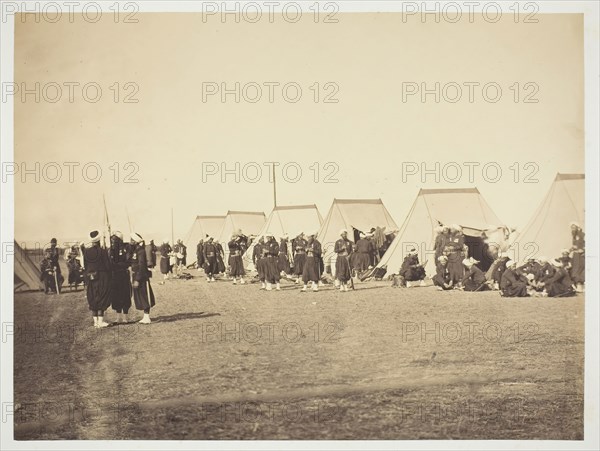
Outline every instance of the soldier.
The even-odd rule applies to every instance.
[[[290,274],[291,271],[289,255],[290,250],[288,244],[289,246],[289,238],[287,234],[284,234],[281,238],[279,246],[278,265],[278,269],[280,273],[286,274]]]
[[[148,268],[152,269],[155,268],[156,264],[156,253],[158,249],[153,240],[150,240],[149,245],[148,243],[145,247],[146,251],[146,255],[148,264]]]
[[[356,243],[357,253],[355,265],[355,269],[359,272],[364,271],[368,269],[370,264],[370,257],[373,251],[373,245],[371,240],[367,239],[366,235],[362,232],[359,233],[359,239]]]
[[[45,294],[57,293],[56,281],[55,278],[55,269],[52,258],[52,253],[49,247],[44,252],[44,257],[40,263],[40,272],[41,270],[40,278],[44,285],[45,290]],[[58,274],[57,277],[58,280]]]
[[[552,277],[551,277],[545,281],[545,290],[548,297],[566,297],[575,295],[575,291],[571,285],[571,280],[561,260],[557,259],[552,259],[550,262],[556,269]]]
[[[425,279],[425,269],[419,262],[418,253],[415,248],[411,248],[408,254],[404,259],[401,267],[399,271],[399,274],[401,278],[400,285],[410,288],[412,283],[410,282],[419,281],[421,286],[425,286],[424,277]]]
[[[139,323],[144,324],[151,324],[150,313],[151,308],[155,306],[155,297],[149,281],[152,275],[151,271],[148,268],[148,263],[146,259],[145,245],[142,237],[136,233],[132,233],[130,238],[131,250],[131,258],[130,262],[131,266],[132,285],[134,302],[137,310],[143,310],[144,314]]]
[[[215,282],[214,276],[218,271],[218,262],[217,255],[218,249],[214,242],[213,237],[208,237],[205,243],[203,248],[204,268],[206,275],[207,282]]]
[[[307,288],[308,282],[312,282],[312,291],[318,291],[318,283],[320,280],[320,261],[322,250],[320,242],[316,238],[317,232],[313,232],[308,235],[308,241],[306,247],[306,260],[304,264],[302,277],[304,285],[301,291],[306,292]]]
[[[265,280],[264,269],[263,253],[264,241],[264,237],[261,236],[256,243],[253,249],[252,261],[258,274],[258,277],[261,282],[261,289],[266,289]]]
[[[47,248],[50,252],[50,259],[52,266],[56,272],[57,276],[61,276],[61,269],[59,264],[60,252],[59,248],[57,246],[57,238],[52,238],[50,242],[50,246]]]
[[[179,253],[182,255],[180,263],[184,268],[187,266],[187,248],[181,239],[179,241],[180,246],[179,251]]]
[[[196,262],[196,267],[199,269],[204,267],[204,253],[203,255],[204,240],[200,239],[197,245],[196,250],[197,261]]]
[[[502,276],[500,284],[500,291],[502,296],[507,297],[527,297],[528,293],[527,289],[528,285],[528,279],[516,269],[516,262],[512,260],[508,260],[506,263],[506,269]]]
[[[447,238],[444,254],[448,257],[448,270],[450,278],[455,286],[460,286],[464,275],[464,268],[462,262],[466,256],[464,253],[464,238],[461,227],[455,224],[449,227],[449,234]]]
[[[449,276],[448,269],[447,270],[448,259],[445,255],[441,255],[438,259],[438,263],[436,265],[436,275],[431,279],[439,291],[446,290],[451,290],[453,287],[453,283]]]
[[[301,278],[303,274],[304,265],[306,260],[306,250],[307,242],[305,238],[303,233],[300,233],[292,242],[293,257],[294,267],[294,275],[296,275],[296,279],[295,284],[299,283]]]
[[[230,275],[233,279],[234,286],[237,282],[236,280],[239,276],[240,284],[244,284],[245,282],[243,277],[245,274],[242,258],[242,245],[240,241],[240,237],[238,235],[234,234],[228,244],[229,252],[229,260],[228,264],[230,268]]]
[[[263,253],[265,257],[264,269],[266,284],[266,291],[272,291],[272,284],[276,284],[276,290],[280,290],[280,272],[278,268],[279,246],[272,233],[265,233],[265,242],[263,248]]]
[[[572,281],[576,286],[576,292],[584,292],[585,274],[585,234],[580,226],[577,223],[573,222],[570,224],[572,237],[572,246],[571,277]]]
[[[444,251],[447,241],[448,231],[448,227],[439,226],[434,229],[436,234],[434,245],[434,255],[436,267],[439,265],[441,261],[439,257],[444,255]]]
[[[85,275],[87,283],[86,295],[89,307],[92,312],[95,328],[101,328],[106,327],[110,324],[104,322],[104,313],[111,303],[111,289],[112,269],[108,251],[100,246],[101,234],[97,231],[92,231],[90,234],[91,243],[83,248],[83,252],[85,264]]]
[[[126,322],[126,316],[131,306],[131,301],[132,291],[129,271],[130,261],[129,247],[123,241],[123,236],[121,232],[115,231],[111,237],[111,243],[109,255],[112,266],[111,293],[111,305],[113,309],[117,314],[117,322],[121,323]]]
[[[161,255],[160,262],[160,270],[163,275],[163,281],[160,282],[160,284],[164,284],[164,281],[168,279],[169,275],[172,271],[171,269],[170,260],[172,249],[167,239],[165,237],[162,244],[159,249]]]
[[[219,241],[215,239],[214,244],[216,248],[217,264],[217,269],[216,274],[225,273],[226,267],[225,269],[224,258],[224,251],[223,247]]]
[[[469,259],[463,259],[463,264],[466,268],[465,275],[462,280],[462,284],[465,291],[484,291],[489,289],[488,285],[487,287],[485,275],[475,264],[480,262],[469,257]]]
[[[69,286],[71,290],[74,288],[77,290],[78,284],[83,282],[83,270],[79,256],[78,247],[74,244],[70,249],[67,257],[68,279]]]
[[[349,256],[352,251],[352,242],[347,237],[348,232],[345,228],[340,231],[340,239],[337,240],[334,247],[334,251],[337,255],[335,268],[336,274],[336,278],[340,284],[340,291],[348,291],[347,283],[349,282],[352,276],[351,273],[349,260]]]
[[[555,267],[549,262],[548,258],[544,256],[540,256],[538,259],[539,266],[538,264],[537,269],[534,273],[533,271],[534,279],[532,285],[535,286],[538,291],[543,291],[544,287],[547,280],[551,279],[556,271]]]

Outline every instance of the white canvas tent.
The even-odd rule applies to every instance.
[[[426,272],[428,276],[433,276],[435,272],[434,252],[433,248],[435,237],[434,228],[441,225],[449,225],[456,224],[462,227],[466,240],[473,238],[471,242],[476,244],[484,232],[489,236],[495,236],[500,235],[504,241],[504,225],[483,198],[475,187],[465,189],[421,189],[396,237],[376,267],[387,266],[387,273],[396,273],[399,269],[409,250],[414,247],[419,253],[419,258],[422,263],[427,261]],[[481,252],[482,245],[475,249]],[[469,246],[471,251],[473,246]]]
[[[366,232],[377,227],[385,228],[386,232],[390,232],[398,228],[396,223],[384,205],[381,199],[334,199],[329,211],[319,230],[317,237],[321,244],[323,249],[323,257],[326,266],[331,265],[332,272],[335,272],[335,264],[336,256],[333,251],[335,243],[340,237],[339,233],[341,229],[348,229],[348,239],[354,242],[354,236],[353,229]]]
[[[203,239],[207,236],[217,237],[222,229],[226,216],[197,216],[184,241],[184,243],[188,249],[188,254],[195,254],[196,247],[200,239]]]
[[[560,256],[563,249],[569,249],[572,244],[572,240],[570,228],[570,222],[576,222],[585,230],[585,174],[564,174],[558,173],[546,196],[533,215],[529,222],[517,236],[511,247],[515,254],[515,259],[521,262],[529,258],[544,256],[548,258],[555,258]]]
[[[261,229],[253,243],[249,248],[244,255],[244,262],[247,267],[253,268],[252,259],[252,254],[254,246],[259,238],[264,236],[265,233],[269,232],[273,234],[277,241],[285,234],[289,235],[290,240],[298,235],[302,232],[309,232],[318,230],[321,225],[323,220],[315,204],[313,204],[311,205],[279,206],[274,208]]]
[[[44,290],[44,286],[40,279],[41,273],[39,269],[23,249],[22,249],[15,240],[14,245],[14,291],[16,292]]]
[[[223,247],[225,255],[225,263],[227,266],[229,251],[227,244],[230,240],[233,233],[241,230],[242,233],[247,236],[258,234],[264,225],[266,218],[264,212],[229,211],[228,212],[220,232],[215,238],[220,242]]]

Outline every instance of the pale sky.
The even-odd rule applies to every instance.
[[[15,83],[28,86],[55,82],[64,87],[61,99],[55,103],[15,98],[15,162],[28,164],[78,162],[74,183],[69,183],[66,166],[58,183],[15,181],[15,238],[20,241],[85,239],[89,231],[102,225],[102,194],[106,197],[112,227],[128,233],[126,207],[136,231],[148,238],[170,237],[170,209],[174,208],[176,238],[185,236],[196,215],[220,215],[229,210],[259,210],[268,215],[274,203],[266,168],[260,182],[221,183],[219,175],[202,182],[202,162],[226,163],[230,168],[252,162],[298,163],[304,173],[297,184],[278,178],[278,204],[317,204],[324,218],[334,198],[381,198],[400,226],[420,188],[477,187],[496,213],[509,226],[522,228],[542,200],[557,172],[584,172],[583,15],[538,14],[538,24],[515,24],[512,20],[441,23],[402,22],[400,13],[339,13],[337,24],[302,22],[223,23],[190,13],[137,14],[138,24],[122,24],[111,20],[46,23],[15,21]],[[273,103],[268,102],[264,85],[263,99],[256,103],[212,96],[203,103],[202,82],[251,83],[278,82]],[[402,162],[457,163],[464,168],[463,177],[455,184],[432,179],[422,184],[419,174],[402,180]],[[403,101],[402,82],[463,85],[463,98],[455,103],[413,96]],[[64,82],[98,83],[104,92],[98,103],[85,102],[79,87],[71,104]],[[338,85],[337,103],[314,102],[310,87],[320,82],[322,97],[327,81]],[[129,81],[138,85],[137,104],[112,101],[115,81],[121,84],[121,96],[131,92],[122,86]],[[480,87],[489,82],[498,83],[504,92],[497,104],[484,101]],[[281,84],[297,82],[303,90],[301,101],[289,103],[282,98]],[[98,183],[84,182],[80,167],[94,161],[104,170]],[[496,162],[504,172],[497,184],[484,180],[480,167],[489,162]],[[134,161],[139,167],[134,185],[123,183],[125,163]],[[337,164],[336,183],[323,183],[328,161]],[[524,183],[528,161],[537,164],[536,183]],[[538,87],[535,103],[523,103],[523,97],[534,90],[523,88],[528,81]],[[473,182],[469,182],[466,162],[480,162]],[[480,83],[470,104],[466,82]],[[117,184],[110,168],[116,161],[122,167]],[[320,165],[319,181],[315,184],[310,166]],[[520,102],[513,100],[515,82],[520,84]],[[510,168],[515,162],[520,166],[519,182]]]

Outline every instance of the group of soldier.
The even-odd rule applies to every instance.
[[[180,239],[172,248],[166,238],[158,249],[152,240],[147,244],[139,234],[133,232],[128,243],[123,242],[123,235],[118,231],[111,234],[109,247],[101,245],[101,233],[92,231],[87,243],[68,248],[64,256],[69,272],[68,281],[71,288],[84,284],[95,327],[107,327],[103,314],[110,306],[117,313],[117,322],[124,322],[134,300],[135,308],[144,312],[141,323],[150,324],[150,310],[155,304],[155,297],[150,285],[151,271],[156,265],[158,251],[160,255],[159,267],[165,281],[173,273],[187,267],[187,248]],[[497,249],[488,248],[484,254],[491,260],[484,266],[470,255],[462,229],[457,225],[437,227],[434,248],[436,273],[430,278],[439,291],[453,290],[476,291],[499,290],[502,296],[511,297],[539,296],[558,297],[570,296],[582,291],[585,280],[585,234],[579,224],[571,223],[572,248],[563,250],[561,257],[531,259],[519,265]],[[229,255],[226,268],[224,247],[210,235],[198,243],[196,267],[204,270],[207,282],[214,282],[216,275],[227,272],[234,284],[245,284],[246,271],[243,256],[252,248],[251,258],[262,290],[281,290],[280,282],[283,277],[303,286],[301,291],[318,291],[325,271],[322,246],[315,232],[301,233],[290,241],[286,233],[279,240],[269,231],[254,242],[238,229],[227,244]],[[342,229],[332,249],[336,256],[335,269],[335,286],[341,291],[348,291],[349,286],[354,286],[353,277],[374,267],[378,260],[373,234],[361,234],[355,244],[348,237],[348,230]],[[59,263],[60,250],[54,237],[46,248],[40,266],[46,293],[59,292],[64,280]],[[420,263],[417,250],[413,248],[408,252],[398,273],[393,275],[393,286],[408,287],[415,283],[425,285],[425,265]]]
[[[230,240],[227,244],[229,255],[228,260],[229,276],[234,284],[245,284],[246,271],[243,258],[252,244],[252,261],[257,273],[257,278],[261,285],[261,289],[268,291],[281,290],[280,281],[282,277],[295,278],[296,284],[302,280],[304,284],[302,291],[307,291],[309,282],[314,291],[318,291],[318,285],[324,270],[323,265],[321,244],[316,239],[316,232],[306,234],[302,233],[290,241],[288,235],[283,235],[278,242],[273,234],[267,232],[264,236],[260,236],[255,242],[238,230],[232,235]],[[226,272],[226,268],[224,263],[225,253],[221,244],[212,237],[208,236],[198,242],[197,249],[197,268],[203,268],[208,282],[215,282],[215,275]]]
[[[229,255],[226,268],[224,250],[221,244],[210,236],[200,240],[197,246],[197,267],[203,269],[208,282],[214,282],[216,274],[225,273],[229,268],[228,275],[234,284],[245,284],[246,271],[243,258],[247,251],[252,248],[251,260],[257,272],[256,277],[260,283],[260,289],[268,291],[281,291],[280,282],[282,278],[293,280],[296,285],[302,283],[301,291],[318,291],[325,271],[322,245],[316,237],[317,231],[302,232],[292,239],[286,234],[276,238],[273,233],[267,232],[255,241],[243,234],[241,230],[236,230],[227,244]],[[336,266],[336,284],[340,291],[348,291],[348,285],[352,275],[373,267],[376,263],[379,257],[374,241],[374,233],[362,233],[355,244],[348,239],[348,230],[340,230],[340,238],[335,242],[334,251],[337,255]]]
[[[152,241],[148,247],[138,233],[132,233],[128,243],[124,242],[122,232],[115,231],[110,237],[110,247],[101,245],[102,237],[98,231],[92,231],[87,242],[80,245],[70,247],[65,254],[69,271],[69,285],[76,288],[80,282],[84,284],[88,304],[96,328],[103,328],[109,325],[104,319],[105,312],[111,307],[116,313],[118,323],[128,322],[126,318],[132,305],[132,297],[137,310],[143,311],[143,318],[138,322],[145,324],[151,323],[150,310],[155,304],[155,298],[150,284],[151,270],[155,263],[152,250],[154,246]],[[63,281],[59,261],[60,250],[56,245],[57,240],[53,238],[50,244],[44,251],[44,258],[41,262],[42,278],[47,294],[54,292],[59,293]]]
[[[167,237],[165,238],[158,249],[151,240],[151,243],[153,247],[148,251],[152,253],[155,263],[157,249],[160,253],[160,260],[159,265],[160,271],[163,276],[163,281],[159,282],[160,284],[164,284],[164,281],[170,278],[179,276],[181,272],[187,265],[187,248],[179,238],[172,248]]]
[[[582,292],[585,281],[585,234],[580,226],[574,222],[570,224],[571,230],[572,248],[563,250],[561,255],[550,259],[546,257],[531,258],[519,265],[516,261],[484,242],[485,250],[482,255],[489,259],[486,265],[479,266],[480,261],[468,256],[469,252],[461,228],[457,225],[438,228],[434,247],[436,263],[436,273],[431,279],[439,291],[457,289],[467,291],[477,291],[498,290],[504,297],[524,297],[528,296],[557,297],[571,296],[578,292]],[[397,286],[410,286],[411,282],[419,281],[423,286],[425,277],[425,268],[419,262],[416,249],[411,249],[399,272]]]

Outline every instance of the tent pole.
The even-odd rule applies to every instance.
[[[276,185],[275,172],[275,166],[274,162],[272,166],[273,184],[273,189],[274,203],[274,207],[277,207]]]

